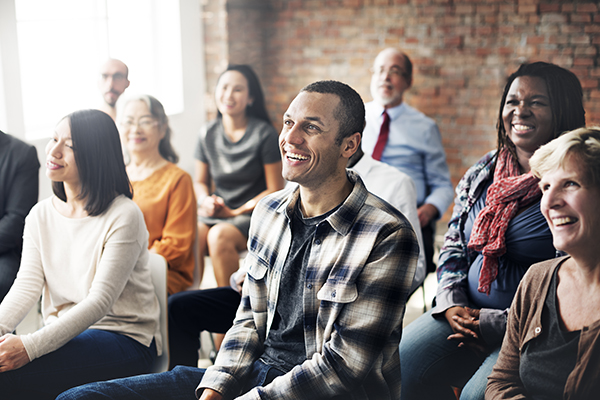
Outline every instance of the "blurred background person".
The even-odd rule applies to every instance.
[[[103,100],[98,109],[110,115],[112,119],[116,121],[117,110],[116,107],[117,102],[120,97],[129,86],[130,82],[128,79],[128,68],[126,64],[119,60],[115,59],[109,59],[100,67],[100,75],[98,81],[98,88],[102,96],[102,100]]]
[[[13,284],[18,271],[21,257],[23,230],[26,216],[38,199],[39,185],[39,169],[40,165],[35,147],[27,144],[12,136],[0,131],[0,303]]]
[[[571,399],[586,400],[597,399],[600,392],[600,306],[600,249],[597,244],[600,233],[600,211],[597,206],[600,195],[600,128],[581,128],[563,135],[539,149],[530,160],[532,173],[540,179],[539,185],[542,191],[541,210],[552,232],[554,247],[568,255],[532,266],[522,280],[509,313],[506,336],[497,362],[489,379],[486,395],[487,399]]]
[[[133,199],[142,211],[149,234],[149,249],[165,258],[168,264],[168,293],[172,294],[189,288],[193,281],[195,264],[194,248],[196,237],[196,200],[190,175],[175,165],[179,159],[170,142],[172,130],[162,104],[154,97],[147,95],[141,95],[127,99],[123,105],[120,117],[120,132],[122,141],[125,145],[130,161],[127,165],[127,173],[133,187]]]
[[[365,104],[366,114],[366,125],[364,130],[362,146],[367,154],[372,155],[373,159],[379,160],[392,166],[411,177],[416,186],[417,196],[417,210],[423,241],[424,258],[427,265],[427,272],[434,272],[436,267],[433,259],[436,223],[452,202],[453,188],[439,129],[435,121],[405,102],[403,96],[404,92],[411,88],[413,80],[413,64],[406,54],[396,48],[386,48],[377,55],[373,63],[370,89],[373,100]]]
[[[400,343],[400,354],[402,374],[402,399],[456,399],[452,387],[462,388],[461,399],[483,399],[488,377],[497,359],[506,325],[506,316],[521,278],[533,263],[556,257],[550,230],[540,210],[540,192],[537,178],[530,173],[529,159],[538,148],[562,133],[585,125],[581,83],[573,73],[553,64],[538,62],[523,65],[508,78],[500,104],[498,119],[498,149],[488,153],[466,172],[456,188],[455,206],[439,259],[436,303],[433,309],[407,326]]]
[[[245,251],[251,214],[257,202],[263,197],[284,187],[284,182],[281,173],[281,158],[278,146],[278,133],[272,125],[268,116],[260,83],[254,71],[248,65],[230,65],[219,78],[215,92],[218,115],[201,135],[196,148],[195,189],[198,202],[198,234],[200,271],[202,276],[204,255],[210,255],[216,280],[218,286],[228,286],[230,275],[239,268],[239,252]]]
[[[149,372],[161,343],[159,325],[159,307],[148,267],[147,232],[141,212],[131,199],[132,195],[123,160],[119,134],[114,122],[107,114],[97,110],[82,110],[70,114],[58,123],[46,148],[46,174],[52,182],[54,195],[36,204],[26,219],[24,233],[23,254],[19,272],[14,284],[0,305],[0,384],[3,399],[53,399],[64,390],[88,382]],[[33,333],[18,336],[10,333],[37,302],[41,294],[44,327]]]

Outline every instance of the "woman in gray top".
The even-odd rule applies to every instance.
[[[271,123],[266,110],[262,90],[257,76],[248,65],[230,65],[219,77],[215,93],[218,117],[210,123],[199,139],[195,154],[196,161],[194,186],[198,202],[198,230],[200,271],[203,272],[203,259],[206,254],[210,254],[218,286],[229,286],[229,276],[239,268],[239,253],[245,249],[251,213],[260,198],[285,187],[281,172],[281,158],[278,146],[278,135]]]

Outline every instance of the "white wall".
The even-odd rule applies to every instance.
[[[193,175],[193,153],[198,133],[205,122],[205,113],[202,100],[205,89],[205,76],[202,20],[201,15],[201,0],[180,0],[180,7],[182,38],[182,62],[184,86],[184,112],[169,116],[173,133],[173,144],[180,157],[179,166]],[[21,81],[16,33],[15,8],[13,0],[0,0],[0,130],[25,140],[21,91]],[[45,153],[46,139],[28,141],[36,147],[40,161],[40,200],[52,194],[50,182],[45,175]],[[48,93],[48,102],[53,100]]]

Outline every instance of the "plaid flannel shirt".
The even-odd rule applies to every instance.
[[[401,378],[398,347],[402,330],[402,321],[419,251],[415,233],[407,219],[395,208],[367,191],[357,174],[347,170],[348,178],[355,184],[352,192],[336,211],[317,226],[310,251],[306,276],[303,282],[304,333],[307,360],[264,387],[256,387],[238,399],[327,399],[341,395],[345,399],[399,399]],[[252,363],[262,355],[264,342],[273,321],[278,299],[281,273],[292,241],[290,223],[295,205],[299,198],[299,190],[295,188],[267,196],[258,204],[253,213],[248,244],[248,255],[245,261],[248,272],[243,288],[242,299],[233,327],[227,333],[214,366],[208,368],[198,388],[210,388],[220,392],[226,400],[239,396],[245,379],[252,369]]]

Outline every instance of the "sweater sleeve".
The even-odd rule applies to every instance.
[[[170,294],[183,290],[192,283],[194,266],[192,249],[195,243],[197,218],[196,217],[196,201],[191,178],[187,173],[182,173],[173,184],[167,203],[167,213],[160,239],[153,242],[150,247],[151,250],[165,257],[169,265],[168,282],[168,290]]]
[[[0,305],[0,335],[4,335],[13,331],[39,299],[45,282],[41,259],[40,250],[32,237],[30,225],[32,220],[30,215],[26,220],[24,229],[23,250],[23,255],[19,271],[15,280],[10,290]]]

